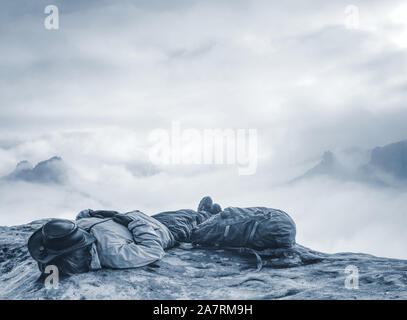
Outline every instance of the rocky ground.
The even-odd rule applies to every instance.
[[[37,281],[39,274],[36,264],[30,257],[26,248],[26,243],[30,234],[44,223],[44,219],[26,225],[11,227],[0,227],[0,299],[407,299],[407,260],[380,258],[365,254],[348,253],[328,254],[320,253],[298,245],[291,250],[272,250],[261,252],[260,258],[251,252],[239,252],[227,249],[194,248],[188,244],[182,244],[176,248],[169,250],[163,260],[152,265],[137,269],[125,270],[105,270],[74,276],[61,281],[58,289],[46,289],[41,281]],[[345,268],[350,265],[358,266],[359,272],[359,288],[351,290],[345,288]]]

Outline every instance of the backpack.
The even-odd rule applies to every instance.
[[[288,214],[281,210],[262,207],[241,208],[233,207],[229,207],[220,213],[213,216],[193,229],[191,237],[191,242],[196,245],[209,246],[240,247],[244,247],[259,250],[270,248],[290,248],[295,245],[296,228],[295,223]]]

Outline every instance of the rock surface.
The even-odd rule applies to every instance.
[[[58,289],[46,289],[41,281],[37,281],[39,274],[36,264],[27,253],[26,244],[29,235],[47,220],[40,220],[25,225],[10,227],[0,227],[0,299],[407,299],[407,260],[380,258],[365,254],[348,253],[328,254],[320,253],[298,245],[291,250],[270,250],[262,252],[260,261],[253,253],[221,249],[193,248],[188,244],[182,244],[176,248],[169,250],[163,260],[142,268],[123,270],[104,270],[74,276],[60,281]],[[345,268],[350,265],[358,266],[359,272],[359,289],[350,290],[345,288]]]

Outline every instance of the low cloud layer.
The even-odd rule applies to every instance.
[[[405,219],[403,208],[407,205],[407,189],[382,187],[350,181],[337,180],[325,176],[311,178],[292,184],[278,184],[273,173],[279,169],[263,164],[254,176],[238,176],[235,168],[228,166],[179,166],[166,168],[147,175],[135,175],[133,171],[142,172],[149,162],[139,162],[140,156],[135,152],[132,159],[130,150],[123,150],[129,159],[123,159],[121,153],[115,153],[114,140],[110,143],[108,138],[101,140],[106,151],[104,155],[93,154],[92,146],[97,149],[103,148],[97,144],[98,137],[107,133],[98,133],[76,134],[82,138],[69,142],[75,134],[71,133],[41,141],[44,150],[59,151],[68,168],[69,179],[67,183],[62,185],[32,183],[17,181],[0,182],[0,225],[25,223],[32,220],[49,217],[61,217],[73,219],[80,210],[87,208],[126,211],[138,209],[150,214],[162,211],[183,208],[195,209],[201,197],[205,195],[210,195],[223,206],[269,206],[287,211],[296,221],[298,230],[297,241],[302,244],[318,250],[330,252],[345,251],[367,252],[381,256],[406,258],[407,247],[403,230]],[[32,141],[2,151],[3,159],[19,158],[19,154],[30,155],[32,144],[39,145],[39,141]],[[64,145],[67,151],[56,147]],[[134,164],[133,168],[129,170],[129,164]]]

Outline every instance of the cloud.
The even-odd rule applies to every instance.
[[[298,242],[318,250],[330,252],[339,251],[357,251],[370,253],[382,256],[405,258],[406,247],[405,234],[402,229],[405,219],[402,208],[407,205],[406,192],[389,188],[377,188],[353,182],[336,181],[325,178],[315,179],[288,186],[274,185],[275,178],[266,166],[259,169],[259,173],[252,176],[237,176],[235,168],[224,166],[213,168],[194,166],[186,166],[170,167],[152,174],[135,174],[129,166],[136,166],[136,171],[142,172],[149,162],[139,162],[140,156],[136,153],[129,152],[125,158],[115,150],[116,139],[108,140],[109,132],[74,132],[47,136],[48,146],[42,150],[60,151],[70,168],[68,183],[60,186],[41,185],[24,182],[0,183],[0,225],[25,223],[32,220],[49,217],[61,217],[73,219],[79,211],[86,208],[119,210],[124,212],[136,209],[152,214],[162,211],[189,208],[195,209],[201,197],[209,194],[224,207],[231,206],[268,206],[285,210],[293,217],[297,224],[298,232]],[[16,147],[2,152],[10,158],[14,158],[13,152],[28,155],[35,149],[24,143]],[[106,153],[93,152],[102,149],[98,142],[102,143]],[[130,136],[129,132],[123,132],[119,135]]]

